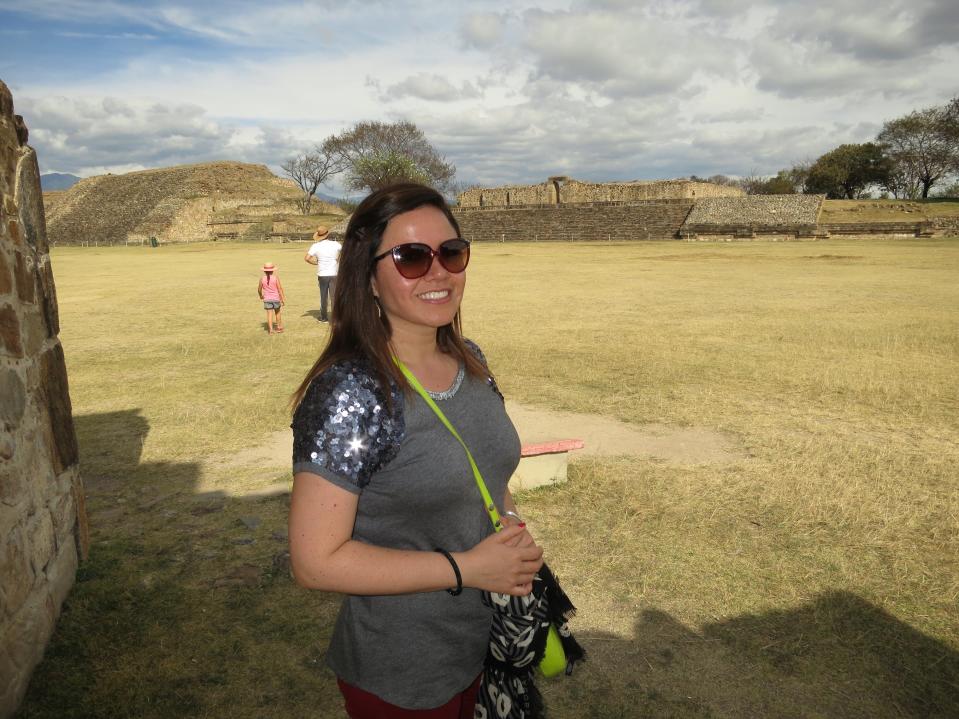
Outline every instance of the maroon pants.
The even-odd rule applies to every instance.
[[[476,700],[482,675],[480,675],[471,685],[440,707],[419,710],[405,709],[389,703],[370,693],[337,679],[339,688],[344,697],[346,711],[351,719],[473,719]]]

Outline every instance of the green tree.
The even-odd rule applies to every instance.
[[[844,144],[823,155],[811,165],[805,185],[808,192],[825,194],[831,199],[854,199],[862,195],[870,185],[884,185],[889,174],[890,164],[881,146],[875,143]]]
[[[739,179],[735,184],[740,187],[749,195],[795,194],[801,190],[802,182],[797,179],[796,170],[795,168],[788,170],[781,170],[774,176],[761,176],[754,173]]]
[[[934,107],[912,112],[905,116],[885,123],[877,138],[892,162],[894,170],[903,181],[898,182],[914,189],[912,193],[926,198],[934,186],[959,168],[959,109],[956,98],[948,106]]]
[[[355,190],[376,190],[399,182],[410,181],[431,185],[438,190],[446,192],[452,188],[455,174],[455,166],[447,162],[426,138],[423,132],[410,122],[385,123],[366,120],[339,134],[330,136],[323,144],[322,149],[328,154],[339,159],[347,168],[347,188]]]

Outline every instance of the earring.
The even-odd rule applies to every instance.
[[[379,301],[378,297],[374,296],[374,304],[376,308],[378,317],[381,321],[383,316],[382,308]]]

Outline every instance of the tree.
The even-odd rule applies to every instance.
[[[281,164],[281,168],[300,188],[305,194],[297,203],[303,215],[309,214],[313,197],[320,185],[324,183],[329,177],[342,171],[343,167],[340,159],[317,147],[312,151],[308,151]]]
[[[792,175],[792,170],[781,170],[774,176],[767,177],[759,175],[754,172],[739,179],[734,184],[742,189],[749,195],[796,194],[795,180]]]
[[[806,188],[808,192],[825,194],[831,199],[855,199],[863,194],[870,185],[883,184],[888,177],[890,169],[889,159],[884,155],[882,146],[873,143],[844,144],[823,155],[812,164],[806,179]]]
[[[410,181],[430,185],[444,193],[452,187],[456,167],[446,161],[412,122],[385,123],[373,121],[364,121],[338,135],[334,134],[323,143],[323,151],[343,163],[348,170],[347,187],[354,190],[376,190],[399,182]]]
[[[942,108],[941,119],[941,127],[942,131],[948,138],[959,141],[959,96],[957,96]],[[957,152],[954,160],[954,164],[952,170],[955,174],[959,174],[959,152]]]
[[[956,106],[958,98],[946,106],[927,108],[885,123],[877,138],[892,161],[894,169],[906,181],[897,184],[911,185],[922,198],[928,197],[931,188],[951,173],[959,169],[959,110]]]

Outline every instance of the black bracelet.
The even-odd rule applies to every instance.
[[[435,551],[444,555],[452,567],[456,578],[456,589],[447,589],[446,591],[453,596],[457,596],[461,594],[463,587],[461,572],[457,564],[450,553],[444,549],[438,548]]]

